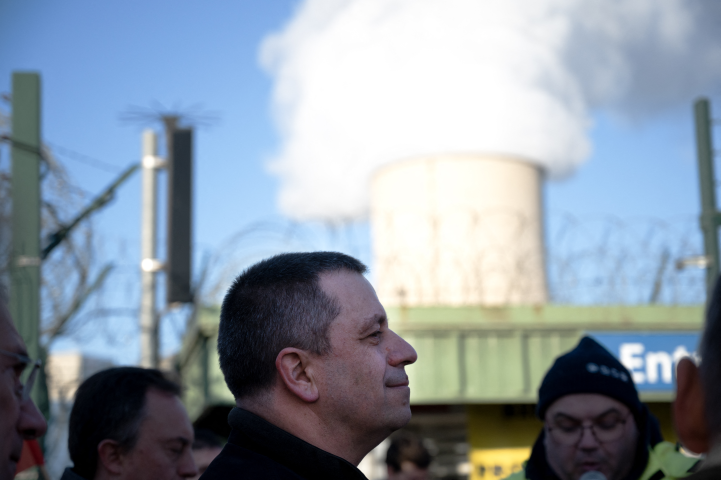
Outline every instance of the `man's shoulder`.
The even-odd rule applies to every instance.
[[[61,480],[87,480],[73,471],[71,467],[69,467],[64,470]]]
[[[201,477],[204,480],[237,479],[264,479],[271,478],[281,480],[303,480],[303,478],[284,466],[265,456],[240,446],[229,443],[224,446],[222,451],[211,463]]]
[[[707,469],[702,469],[683,480],[712,480],[721,479],[721,465],[716,467],[711,467]]]

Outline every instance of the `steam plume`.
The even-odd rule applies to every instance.
[[[568,175],[591,154],[589,136],[592,112],[604,109],[632,118],[643,118],[702,94],[717,93],[721,84],[721,2],[711,0],[393,0],[305,0],[284,29],[265,38],[260,51],[261,63],[274,79],[273,107],[283,143],[270,169],[282,179],[279,202],[283,213],[297,219],[340,220],[361,217],[366,214],[368,181],[373,170],[386,163],[413,156],[443,153],[504,153],[524,157],[543,166],[552,178]]]

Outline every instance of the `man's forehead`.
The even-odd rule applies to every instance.
[[[376,327],[377,325],[381,325],[388,322],[385,313],[377,313],[370,316],[362,319],[358,322],[357,327],[359,331],[361,331]]]
[[[27,355],[27,350],[23,341],[12,321],[8,310],[6,306],[0,303],[0,349],[9,351],[20,354]]]
[[[554,402],[547,410],[546,417],[554,416],[558,414],[561,414],[578,418],[587,417],[592,418],[613,409],[623,412],[630,410],[627,406],[621,402],[613,398],[602,394],[592,393],[580,393],[578,394],[572,394],[561,397]]]
[[[319,278],[319,283],[322,289],[327,295],[331,296],[341,303],[342,307],[373,307],[382,309],[374,289],[368,280],[361,274],[341,270],[336,272],[329,272],[321,274]]]
[[[380,303],[372,286],[364,276],[360,274],[341,270],[336,272],[328,272],[320,275],[320,286],[326,294],[333,297],[338,303],[341,309],[340,318],[345,320],[336,319],[332,324],[332,328],[341,328],[341,323],[346,326],[342,327],[362,331],[372,328],[376,325],[387,321],[385,310]]]

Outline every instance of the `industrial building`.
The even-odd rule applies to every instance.
[[[413,419],[406,428],[424,437],[435,456],[434,475],[438,478],[497,479],[521,468],[542,425],[534,416],[537,388],[555,357],[571,349],[585,333],[593,336],[619,357],[632,373],[642,398],[659,419],[665,438],[675,441],[669,405],[673,398],[675,361],[683,355],[694,354],[703,317],[703,306],[672,306],[666,305],[568,306],[549,303],[543,228],[543,172],[531,162],[507,156],[465,154],[410,159],[390,164],[377,171],[371,186],[374,286],[388,314],[390,326],[418,351],[418,363],[406,368],[410,378]],[[177,361],[186,387],[184,400],[192,419],[199,425],[227,432],[226,416],[234,401],[219,370],[216,348],[219,309],[203,309],[189,332]],[[383,453],[375,452],[365,467],[372,477],[383,473],[374,463],[382,462]]]

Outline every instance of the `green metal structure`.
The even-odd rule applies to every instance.
[[[573,347],[586,331],[674,331],[697,332],[702,328],[703,306],[661,306],[657,305],[588,307],[550,305],[541,307],[508,307],[500,308],[466,307],[386,308],[391,328],[412,344],[418,353],[418,361],[407,368],[411,386],[411,403],[418,404],[527,404],[536,402],[536,392],[543,376],[557,356]],[[234,401],[224,382],[218,363],[216,347],[219,316],[219,308],[206,308],[200,310],[197,323],[187,334],[179,358],[179,365],[185,386],[184,402],[192,419],[197,419],[215,406],[232,406]],[[644,401],[672,401],[670,393],[646,392],[641,395]]]
[[[40,180],[41,144],[40,121],[41,115],[40,78],[38,73],[12,73],[12,134],[11,145],[12,164],[11,168],[13,213],[11,226],[12,230],[12,245],[10,269],[10,294],[9,309],[20,334],[25,342],[31,357],[45,359],[39,341],[40,317],[40,267],[41,259],[40,230],[41,226],[40,209]],[[42,377],[38,383],[40,387],[32,392],[33,398],[41,411],[48,412],[47,392]]]
[[[703,233],[705,254],[707,259],[706,277],[707,289],[709,296],[719,274],[719,254],[718,229],[721,222],[721,214],[717,211],[716,192],[716,186],[713,161],[714,155],[712,137],[710,105],[708,99],[700,98],[694,104],[694,112],[696,131],[697,154],[699,171],[699,180],[701,199],[701,212],[700,225]]]

